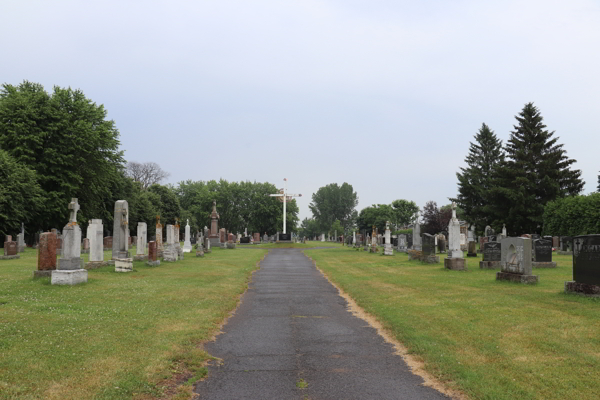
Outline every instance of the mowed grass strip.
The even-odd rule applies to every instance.
[[[306,243],[273,243],[259,244],[249,247],[268,248],[300,248],[304,249],[322,247],[338,247],[342,248],[343,247],[341,243],[335,242],[308,241],[307,241]]]
[[[407,255],[400,253],[387,257],[349,249],[305,250],[327,276],[347,293],[363,308],[378,319],[394,337],[425,362],[426,369],[435,376],[467,394],[471,399],[598,399],[600,391],[600,299],[564,293],[564,282],[572,279],[572,257],[553,255],[559,266],[555,269],[533,269],[539,277],[539,283],[533,286],[495,281],[496,270],[479,270],[479,258],[468,258],[468,272],[443,269],[443,256],[440,264],[423,264],[417,261],[408,261]]]
[[[198,345],[216,334],[220,324],[235,307],[260,259],[266,254],[266,250],[249,251],[241,249],[229,250],[214,248],[202,258],[195,257],[195,251],[185,254],[185,259],[174,263],[163,262],[157,267],[149,267],[143,262],[134,262],[134,273],[116,273],[113,266],[88,271],[88,282],[77,286],[51,286],[49,278],[32,279],[32,271],[37,268],[37,250],[27,249],[20,259],[0,261],[0,399],[135,399],[155,398],[163,395],[163,383],[183,371],[191,373],[191,381],[203,375],[202,363],[209,357]],[[105,252],[105,259],[110,259],[110,252]]]

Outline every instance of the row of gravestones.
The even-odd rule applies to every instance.
[[[128,203],[124,200],[120,200],[115,203],[114,218],[114,231],[112,237],[104,238],[102,220],[98,219],[91,220],[87,232],[87,238],[83,242],[89,245],[89,261],[84,267],[81,255],[81,229],[75,220],[80,207],[75,197],[69,205],[70,213],[69,223],[63,228],[61,245],[56,230],[40,234],[38,249],[38,268],[34,273],[34,277],[51,276],[51,284],[70,285],[87,282],[87,270],[106,265],[115,265],[115,272],[129,272],[133,270],[133,260],[147,260],[148,265],[155,266],[160,265],[158,258],[162,246],[162,225],[158,222],[157,240],[148,242],[148,253],[146,256],[147,228],[146,222],[139,222],[137,229],[137,253],[134,258],[130,258],[129,250],[131,242],[129,235],[128,218]],[[178,229],[173,225],[167,225],[167,242],[163,250],[163,260],[170,261],[176,261],[183,258],[183,251],[180,247]],[[112,260],[104,261],[104,251],[108,242],[112,245]],[[188,222],[186,229],[186,239],[184,245],[187,251],[191,251]],[[60,250],[61,256],[57,263],[57,254]]]

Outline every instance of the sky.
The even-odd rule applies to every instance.
[[[1,0],[0,5],[0,82],[16,85],[25,80],[40,83],[50,92],[54,85],[79,89],[96,104],[103,104],[120,132],[121,147],[128,161],[155,162],[171,174],[165,184],[191,180],[214,180],[271,182],[281,188],[286,177],[289,191],[304,195],[298,199],[301,219],[312,216],[308,207],[313,193],[329,183],[350,183],[359,196],[358,210],[373,204],[388,204],[397,199],[413,200],[422,208],[430,199],[443,206],[457,193],[456,171],[463,167],[470,143],[484,122],[505,142],[509,138],[516,116],[527,102],[535,102],[549,130],[554,132],[586,182],[584,194],[595,191],[600,168],[598,122],[600,99],[600,1],[393,1],[389,0],[289,1],[65,1]]]

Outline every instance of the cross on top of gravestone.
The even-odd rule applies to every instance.
[[[76,217],[77,213],[80,208],[77,198],[72,198],[71,202],[70,202],[68,207],[71,211],[70,210],[70,215],[69,222],[76,222]]]
[[[128,225],[128,218],[124,218],[128,215],[128,210],[125,208],[124,207],[121,211],[123,217],[121,221],[121,224],[124,225]]]

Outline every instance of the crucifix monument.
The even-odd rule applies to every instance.
[[[282,200],[283,204],[283,234],[286,234],[286,204],[287,202],[292,200],[293,197],[300,197],[303,195],[301,194],[289,194],[287,191],[287,178],[284,178],[284,188],[279,190],[281,191],[280,192],[276,194],[272,194],[269,196],[274,197],[278,197],[281,202]]]

